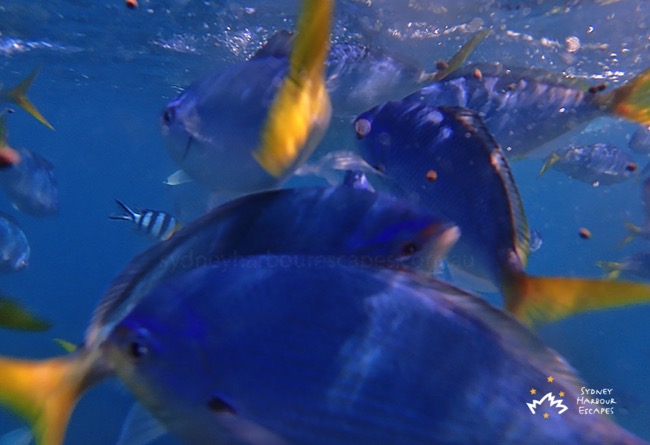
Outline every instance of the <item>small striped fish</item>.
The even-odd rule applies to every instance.
[[[117,215],[110,215],[109,218],[116,220],[124,220],[133,222],[138,230],[146,233],[160,240],[168,240],[182,225],[171,215],[165,212],[150,209],[134,210],[119,200],[116,199],[117,204],[125,211],[125,214]]]

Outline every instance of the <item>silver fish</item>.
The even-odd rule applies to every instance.
[[[30,251],[30,247],[27,238],[22,230],[14,219],[8,215],[0,213],[0,271],[7,272],[13,272],[27,267],[29,263]]]
[[[550,154],[540,171],[539,176],[550,168],[560,171],[573,178],[592,185],[609,185],[621,182],[633,177],[637,169],[637,165],[631,155],[610,144],[598,143],[589,145],[569,145]]]
[[[52,163],[41,155],[31,150],[25,149],[17,149],[21,160],[17,163],[0,170],[0,185],[11,202],[19,211],[36,216],[46,216],[58,213],[59,207],[59,193]]]

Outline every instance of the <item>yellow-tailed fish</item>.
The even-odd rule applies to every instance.
[[[256,57],[213,74],[195,83],[167,106],[163,114],[162,129],[168,152],[179,166],[192,178],[211,191],[243,193],[277,187],[310,155],[328,127],[331,113],[331,107],[324,81],[324,64],[328,53],[333,0],[304,1],[292,50],[289,56],[283,51],[260,51]]]
[[[633,156],[613,145],[602,143],[582,145],[570,144],[554,151],[548,157],[538,175],[540,175],[550,168],[552,168],[580,181],[593,185],[609,185],[622,182],[630,178],[636,174],[638,169]]]
[[[591,85],[584,80],[567,78],[559,74],[541,70],[506,66],[499,64],[472,64],[458,69],[448,74],[444,79],[434,82],[402,99],[403,107],[420,102],[428,106],[457,106],[469,108],[479,113],[488,129],[503,148],[508,158],[520,158],[529,156],[550,141],[572,130],[581,128],[595,118],[612,115],[621,117],[644,124],[650,124],[650,70],[644,71],[630,81],[610,91],[603,85]]]
[[[363,158],[382,174],[374,185],[380,190],[387,189],[435,209],[460,228],[461,236],[449,255],[448,262],[490,280],[503,293],[506,309],[526,323],[552,321],[583,311],[650,302],[650,285],[566,277],[535,277],[524,273],[529,251],[529,231],[520,197],[504,154],[474,111],[465,108],[429,106],[418,100],[385,103],[359,116],[355,123]]]
[[[114,375],[117,363],[107,353],[115,329],[143,298],[161,283],[187,271],[211,264],[228,270],[233,261],[270,252],[277,254],[279,269],[284,269],[284,261],[292,261],[289,255],[302,255],[305,267],[331,268],[342,262],[399,269],[417,263],[433,261],[443,255],[458,237],[457,228],[432,214],[393,197],[346,185],[335,188],[316,188],[284,189],[248,195],[217,208],[180,230],[166,242],[157,244],[131,262],[106,293],[94,315],[82,346],[69,355],[44,361],[0,358],[0,404],[6,405],[29,422],[39,445],[60,445],[63,441],[67,422],[78,399],[86,389],[104,378]],[[133,352],[138,353],[138,347],[134,344]]]
[[[27,96],[27,90],[38,73],[37,68],[33,72],[18,85],[8,90],[0,90],[0,103],[12,103],[21,107],[39,121],[52,130],[54,130],[54,128],[32,103]]]

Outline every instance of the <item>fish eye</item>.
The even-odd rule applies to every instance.
[[[145,329],[138,329],[127,336],[125,344],[124,345],[126,354],[133,360],[141,360],[150,355],[151,351],[149,338],[149,332]]]
[[[149,348],[145,344],[137,342],[138,341],[134,341],[129,344],[129,353],[132,358],[137,359],[141,359],[147,356],[149,352]]]
[[[370,132],[372,128],[371,122],[367,119],[362,118],[357,120],[354,124],[354,128],[358,139],[360,139],[368,135]]]
[[[170,125],[173,121],[175,117],[175,111],[174,107],[168,107],[164,110],[162,118],[164,123],[168,125]]]
[[[404,257],[412,255],[418,251],[419,249],[417,243],[414,241],[407,241],[400,246],[400,255]]]

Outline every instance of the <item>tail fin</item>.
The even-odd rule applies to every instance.
[[[329,49],[331,19],[334,6],[334,0],[305,0],[300,18],[291,56],[289,72],[280,88],[270,109],[268,117],[262,132],[261,145],[253,154],[258,163],[270,174],[276,177],[284,176],[290,169],[305,160],[321,139],[329,123],[331,115],[331,106],[324,80],[325,63]]]
[[[54,130],[54,128],[30,101],[27,96],[27,91],[38,72],[38,70],[34,70],[31,74],[18,85],[15,87],[2,93],[3,97],[7,100],[21,107],[39,121],[52,130]]]
[[[453,55],[444,68],[432,74],[425,74],[421,80],[422,81],[440,81],[461,67],[469,56],[474,50],[475,48],[485,37],[491,33],[491,30],[482,30],[475,35],[466,43],[465,43],[457,53]]]
[[[615,262],[608,262],[602,261],[600,262],[596,262],[596,265],[601,268],[606,272],[605,279],[610,280],[614,280],[619,278],[622,268],[621,263]]]
[[[628,229],[628,236],[621,241],[618,245],[618,247],[622,247],[632,241],[638,234],[642,232],[642,230],[640,227],[633,224],[629,222],[624,222],[625,227]]]
[[[646,125],[650,125],[650,69],[647,69],[638,75],[629,82],[617,88],[609,93],[601,94],[599,102],[602,105],[612,110],[613,113],[621,117]]]
[[[537,177],[539,177],[557,162],[560,158],[560,157],[557,153],[553,152],[547,159],[537,175]]]
[[[85,349],[78,353],[59,358],[41,361],[20,360],[0,357],[0,404],[7,406],[30,423],[38,445],[62,445],[69,418],[78,399],[85,389],[97,381],[93,371],[94,361]]]
[[[506,297],[506,309],[514,315],[523,323],[528,325],[555,321],[581,312],[620,307],[635,304],[650,303],[650,286],[642,283],[606,281],[605,280],[562,277],[537,277],[521,274],[511,281],[511,285],[504,288],[504,293]]]
[[[52,326],[50,323],[35,316],[19,304],[11,299],[7,297],[0,295],[0,327],[12,329],[31,331],[43,331],[48,329]]]
[[[115,220],[124,220],[134,222],[136,218],[136,214],[131,208],[121,201],[115,198],[116,203],[124,210],[126,214],[116,215],[109,215],[108,218]]]

